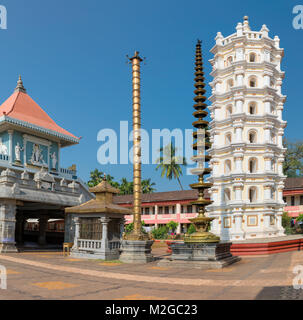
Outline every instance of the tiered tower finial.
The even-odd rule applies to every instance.
[[[20,74],[19,77],[19,78],[17,82],[17,88],[16,86],[15,91],[26,93],[26,89],[24,88],[23,83],[21,76]]]
[[[198,199],[191,203],[197,206],[198,216],[189,220],[195,224],[197,232],[186,236],[184,240],[186,242],[218,242],[220,238],[208,232],[207,231],[210,223],[213,219],[205,216],[205,207],[213,202],[212,201],[204,199],[204,191],[212,186],[210,183],[204,182],[204,175],[209,174],[212,170],[204,165],[210,160],[210,156],[204,153],[211,147],[209,140],[208,121],[203,119],[209,114],[206,110],[207,106],[205,102],[207,99],[205,95],[206,91],[205,88],[203,66],[202,52],[201,45],[202,41],[198,40],[196,45],[195,74],[195,92],[194,102],[195,100],[194,109],[196,110],[193,114],[197,120],[193,122],[193,126],[198,130],[193,133],[194,142],[193,145],[193,149],[196,150],[196,154],[193,158],[193,161],[197,162],[197,168],[193,169],[191,173],[198,175],[198,183],[190,184],[191,188],[198,190]]]

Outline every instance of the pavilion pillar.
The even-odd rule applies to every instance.
[[[41,245],[45,245],[46,243],[46,233],[48,220],[48,216],[43,216],[39,218],[39,231],[38,244]]]
[[[106,217],[102,217],[100,220],[102,225],[102,233],[101,248],[101,252],[106,252],[104,251],[108,250],[109,245],[108,244],[108,224],[110,221],[110,219]]]
[[[16,204],[15,200],[3,200],[0,204],[0,253],[17,252],[15,238],[16,211]]]
[[[74,218],[75,228],[74,241],[73,250],[76,250],[77,248],[77,244],[78,240],[80,237],[80,219],[77,217]]]
[[[22,212],[18,212],[20,213],[16,215],[16,230],[15,235],[16,233],[16,242],[19,244],[23,243],[24,224],[25,220],[24,221],[24,216]]]

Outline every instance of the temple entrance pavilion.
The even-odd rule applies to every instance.
[[[33,241],[42,245],[47,243],[47,223],[49,219],[61,219],[65,217],[64,208],[78,205],[93,198],[85,184],[77,177],[76,166],[74,165],[67,169],[61,167],[61,149],[79,143],[80,139],[58,125],[46,113],[27,93],[20,76],[14,93],[0,106],[0,252],[17,252],[16,243],[21,245],[28,235],[24,231],[24,224],[29,219],[38,219],[39,227]],[[67,218],[65,224],[64,242],[73,242],[74,223]]]

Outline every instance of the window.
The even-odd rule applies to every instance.
[[[256,110],[256,103],[253,102],[249,104],[249,109],[248,107],[249,114],[251,114],[252,115],[257,113]]]
[[[193,206],[189,205],[187,207],[187,213],[192,213],[192,207]]]
[[[152,207],[152,213],[154,216],[155,212],[155,207],[156,206]]]
[[[249,131],[248,137],[249,143],[256,143],[256,139],[257,141],[256,136],[257,136],[256,132],[252,131],[250,133]]]
[[[181,205],[181,213],[184,213],[184,207],[185,206]]]
[[[291,206],[294,206],[295,204],[295,197],[293,196],[291,196]]]
[[[227,202],[231,200],[231,194],[230,189],[226,188],[228,189],[224,189],[224,201]]]
[[[257,198],[257,189],[255,187],[251,187],[250,189],[249,187],[249,201],[250,203],[255,202],[256,202]]]
[[[165,206],[165,214],[169,214],[169,207],[167,206]]]
[[[172,214],[175,214],[175,206],[172,206]]]
[[[271,143],[275,144],[276,142],[276,137],[274,133],[271,133]]]
[[[231,116],[232,112],[232,106],[227,106],[226,109],[226,117],[229,118]]]
[[[146,207],[145,210],[145,214],[148,215],[149,215],[150,209],[149,211],[149,207]]]
[[[231,217],[224,217],[224,221],[223,219],[224,224],[224,228],[231,228]]]
[[[231,171],[231,162],[230,160],[226,160],[224,164],[225,168],[224,166],[224,172],[225,174],[229,174]]]
[[[230,145],[231,143],[232,138],[230,133],[228,133],[227,135],[226,133],[225,139],[225,143],[226,145]]]
[[[303,196],[301,194],[300,199],[300,205],[303,205]]]
[[[248,216],[247,219],[247,226],[257,226],[258,224],[258,217],[254,215],[255,216]]]
[[[256,62],[256,54],[254,53],[250,53],[249,56],[249,62]]]
[[[287,204],[287,202],[286,197],[283,197],[283,202]]]
[[[231,56],[230,55],[227,59],[227,66],[230,66],[231,65],[233,61],[233,57]]]
[[[249,168],[249,173],[255,173],[257,170],[257,159],[253,158],[249,160],[249,166],[248,170]]]
[[[255,77],[251,77],[249,80],[249,87],[256,87],[257,86],[257,82]]]
[[[227,91],[229,91],[234,85],[234,83],[232,79],[229,79],[227,82]]]
[[[159,207],[158,210],[158,214],[162,214],[163,212],[163,207]]]

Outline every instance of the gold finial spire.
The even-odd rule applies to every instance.
[[[20,74],[17,82],[17,88],[16,86],[15,91],[26,93],[26,89],[24,88],[23,83],[21,76]]]

